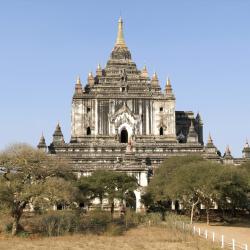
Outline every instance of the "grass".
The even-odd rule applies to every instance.
[[[150,227],[144,226],[140,226],[130,230],[121,236],[95,235],[71,235],[56,237],[32,237],[24,238],[16,237],[0,236],[0,249],[3,250],[7,249],[10,250],[60,250],[85,250],[89,249],[94,250],[108,250],[112,249],[127,250],[153,250],[151,249],[160,250],[196,250],[200,249],[205,250],[220,249],[215,247],[209,242],[186,233],[183,233],[174,229],[168,228],[161,226],[154,226]]]

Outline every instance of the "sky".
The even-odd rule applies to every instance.
[[[0,150],[13,143],[24,142],[36,146],[43,131],[47,144],[51,142],[53,132],[59,120],[66,141],[70,141],[70,117],[72,96],[77,75],[86,83],[88,72],[95,71],[99,62],[104,68],[116,40],[118,17],[122,15],[124,23],[124,34],[126,42],[139,69],[146,65],[151,76],[156,71],[163,87],[169,75],[176,98],[176,109],[181,110],[199,112],[204,122],[204,140],[206,141],[210,131],[215,144],[222,153],[229,144],[233,156],[240,157],[246,138],[250,138],[250,117],[249,113],[250,77],[250,0],[244,0],[143,0],[110,1],[56,0],[0,0]]]

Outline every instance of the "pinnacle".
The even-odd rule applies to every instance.
[[[170,78],[168,76],[166,84],[167,86],[171,86]]]
[[[117,47],[127,47],[124,39],[123,28],[123,21],[121,17],[120,16],[118,23],[118,30],[117,37],[115,45]]]
[[[210,133],[209,131],[208,142],[209,143],[213,143],[213,141]]]
[[[80,85],[81,84],[81,80],[79,75],[77,76],[77,80],[76,84]]]
[[[152,80],[158,80],[158,77],[156,72],[155,71],[152,77]]]
[[[248,141],[248,139],[246,139],[246,142],[244,148],[249,148],[250,147]]]
[[[225,153],[225,155],[231,155],[231,153],[229,145],[227,145]]]

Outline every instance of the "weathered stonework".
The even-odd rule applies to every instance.
[[[137,210],[141,208],[140,200],[141,192],[148,184],[148,178],[152,173],[166,158],[176,155],[199,154],[206,158],[221,162],[238,164],[250,157],[249,145],[244,148],[245,159],[234,159],[228,150],[224,158],[220,156],[210,136],[206,146],[203,145],[203,124],[199,114],[195,117],[193,112],[176,111],[175,97],[173,93],[171,84],[168,78],[164,91],[162,92],[156,72],[150,80],[145,66],[141,71],[132,60],[131,54],[124,41],[123,34],[122,20],[119,19],[117,41],[104,70],[98,64],[95,77],[91,72],[88,76],[87,85],[83,88],[79,77],[77,80],[72,101],[71,122],[71,142],[65,143],[59,123],[53,136],[53,141],[48,148],[48,152],[69,159],[79,176],[87,175],[99,168],[126,172],[136,176],[141,187],[135,193]],[[41,138],[38,148],[46,150],[45,138]]]

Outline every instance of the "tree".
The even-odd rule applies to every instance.
[[[237,209],[247,209],[248,201],[248,194],[250,190],[249,173],[243,164],[243,167],[235,166],[225,166],[221,172],[216,187],[219,195],[218,200],[218,204],[222,210],[231,210],[231,216],[235,216]]]
[[[109,176],[107,171],[103,170],[97,170],[92,173],[92,175],[88,176],[84,176],[79,179],[77,183],[77,185],[80,191],[84,197],[88,197],[87,201],[89,202],[95,198],[98,198],[100,201],[101,208],[103,208],[103,200],[106,196],[105,195],[106,189],[105,191],[106,186],[105,186],[107,182],[108,184],[109,178]]]
[[[192,201],[193,207],[198,203],[197,198],[187,192],[180,194],[178,183],[182,183],[185,179],[185,175],[177,175],[177,171],[183,166],[184,170],[186,165],[193,163],[203,162],[205,160],[199,156],[191,155],[190,156],[176,157],[172,157],[163,162],[161,166],[156,170],[154,176],[148,186],[146,194],[143,197],[143,201],[146,206],[151,210],[157,211],[161,212],[163,221],[164,220],[166,211],[169,207],[169,200],[174,200],[182,198],[181,202],[188,202]],[[185,189],[181,190],[184,191]],[[187,185],[187,183],[184,184]]]
[[[157,205],[168,199],[180,201],[186,210],[190,208],[190,223],[193,222],[194,211],[198,204],[204,205],[206,211],[207,223],[209,224],[211,207],[212,209],[216,202],[221,209],[230,209],[233,215],[237,209],[245,209],[247,206],[247,196],[250,190],[250,176],[249,172],[250,166],[249,162],[247,162],[241,166],[236,166],[224,165],[209,161],[196,156],[190,156],[186,157],[174,157],[165,161],[156,172],[154,177],[149,185],[145,199],[144,199],[146,203],[150,204],[150,202]]]
[[[109,202],[111,215],[113,218],[114,208],[114,203],[115,199],[124,200],[127,192],[133,191],[138,187],[137,180],[134,176],[129,176],[125,173],[118,172],[114,171],[98,170],[92,173],[92,175],[88,177],[84,177],[80,178],[78,186],[79,186],[80,190],[84,191],[88,190],[88,192],[90,199],[99,198],[102,207],[103,198],[107,198]]]
[[[60,201],[69,202],[75,197],[72,194],[75,190],[70,181],[75,179],[72,170],[64,160],[48,155],[25,144],[18,144],[10,147],[0,153],[0,165],[3,171],[4,172],[0,178],[0,201],[1,199],[0,209],[9,211],[13,219],[12,232],[12,236],[17,233],[19,226],[19,222],[24,210],[27,205],[40,206],[45,207]]]

